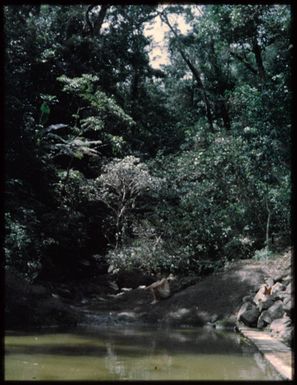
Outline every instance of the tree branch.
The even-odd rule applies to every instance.
[[[94,23],[93,25],[90,18],[90,14],[93,9],[99,6],[99,4],[95,4],[97,5],[92,5],[88,6],[85,16],[85,19],[88,26],[90,30],[91,34],[95,34],[100,35],[100,31],[106,15],[107,11],[110,6],[109,4],[102,4],[100,9],[99,14]]]
[[[235,58],[241,62],[241,63],[245,65],[246,68],[250,70],[253,74],[257,75],[257,70],[248,62],[240,55],[239,54],[232,51],[229,51],[231,56]]]

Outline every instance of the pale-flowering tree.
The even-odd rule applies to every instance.
[[[127,156],[122,159],[115,159],[103,167],[103,173],[95,180],[99,186],[100,198],[112,211],[115,220],[116,240],[116,248],[122,244],[125,238],[129,215],[133,209],[137,207],[137,201],[140,196],[151,192],[155,192],[159,190],[162,183],[162,179],[151,175],[146,164],[140,162],[140,159],[134,156]]]

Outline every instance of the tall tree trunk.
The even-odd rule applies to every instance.
[[[194,78],[196,81],[198,87],[201,91],[202,96],[204,104],[205,104],[207,120],[208,120],[210,130],[213,132],[214,130],[213,123],[213,119],[211,110],[211,106],[208,98],[206,92],[205,88],[202,81],[200,73],[197,67],[193,64],[184,51],[181,46],[181,44],[179,40],[179,37],[169,21],[167,16],[163,13],[159,13],[159,14],[161,18],[168,26],[173,33],[177,40],[178,45],[177,48],[180,54],[185,62],[192,73]]]
[[[267,214],[266,231],[266,246],[267,250],[270,250],[270,239],[269,235],[270,231],[271,212],[271,211],[268,205],[268,200],[266,197],[266,204]]]
[[[262,58],[261,49],[261,48],[258,43],[256,37],[254,37],[252,42],[252,46],[253,52],[255,56],[257,66],[258,74],[261,80],[265,80],[266,74]]]
[[[90,5],[87,9],[85,17],[86,22],[89,27],[91,33],[96,35],[100,35],[101,28],[108,9],[111,6],[107,4],[102,4],[100,9],[99,14],[94,23],[93,25],[90,19],[90,13],[93,9],[99,5],[100,4],[95,4],[97,5]]]
[[[229,114],[226,103],[225,99],[225,97],[223,101],[222,99],[221,114],[223,120],[224,126],[227,131],[230,131],[231,127],[231,124]]]
[[[229,113],[225,97],[226,86],[225,86],[222,72],[217,62],[217,58],[215,50],[214,40],[212,39],[211,38],[210,45],[210,49],[211,53],[210,55],[210,59],[218,84],[218,92],[220,96],[219,104],[220,108],[219,110],[220,112],[220,117],[222,118],[224,126],[226,130],[226,131],[230,131],[231,125]]]

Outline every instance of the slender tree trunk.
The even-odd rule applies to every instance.
[[[234,52],[230,51],[229,51],[231,56],[237,59],[238,60],[249,70],[255,75],[257,75],[257,71],[245,58],[238,54]]]
[[[182,50],[181,44],[179,40],[179,38],[176,32],[169,21],[167,16],[165,14],[161,13],[160,15],[161,19],[165,22],[173,33],[177,40],[178,44],[178,50],[183,59],[192,73],[195,80],[196,80],[198,87],[201,91],[203,101],[205,105],[206,110],[206,114],[210,130],[213,132],[214,130],[213,123],[213,119],[211,110],[211,106],[208,98],[206,92],[205,88],[203,84],[199,70],[197,68],[191,61],[187,56],[183,49]]]
[[[87,24],[89,28],[91,33],[96,35],[100,35],[100,31],[106,15],[107,11],[110,6],[111,5],[106,4],[102,4],[100,9],[99,14],[94,23],[93,25],[90,19],[90,13],[93,9],[94,8],[98,6],[100,4],[95,4],[97,5],[90,5],[87,9],[85,16],[85,19]]]
[[[225,129],[228,131],[230,131],[231,127],[231,124],[229,114],[225,100],[225,98],[222,102],[222,111],[221,113]]]
[[[258,43],[256,37],[254,37],[252,43],[253,52],[255,56],[257,66],[258,74],[261,80],[265,80],[266,74],[262,58],[261,49],[261,48]]]
[[[266,231],[266,246],[267,250],[270,250],[270,239],[269,235],[270,231],[271,212],[268,205],[268,201],[266,197],[266,207],[268,215],[267,214]]]
[[[221,100],[219,100],[220,110],[220,115],[223,121],[224,126],[226,130],[226,131],[230,131],[231,126],[229,113],[224,93],[225,93],[226,89],[223,77],[222,72],[217,62],[217,56],[216,56],[214,40],[212,38],[210,44],[210,49],[211,53],[210,55],[210,59],[218,84],[218,91]]]

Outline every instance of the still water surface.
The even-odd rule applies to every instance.
[[[125,327],[121,325],[115,328],[98,328],[92,327],[76,328],[70,331],[56,330],[50,330],[24,333],[8,331],[5,338],[5,380],[11,380],[279,380],[278,376],[251,344],[246,341],[239,335],[232,332],[209,330],[199,328],[183,329],[160,329],[144,327]]]

